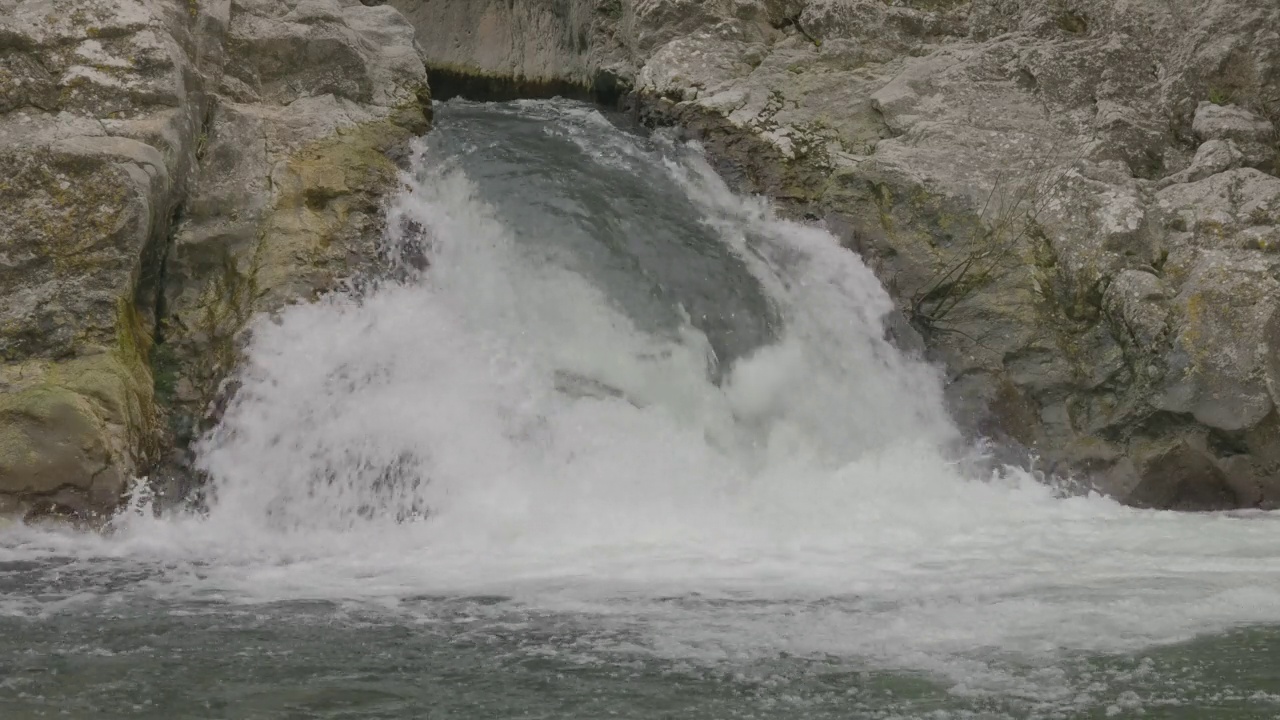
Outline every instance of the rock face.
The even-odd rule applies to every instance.
[[[200,171],[172,243],[163,292],[166,315],[158,330],[165,345],[163,391],[180,444],[194,436],[237,358],[239,332],[252,314],[298,298],[312,298],[375,261],[382,227],[381,198],[397,181],[393,156],[404,157],[408,139],[427,130],[430,101],[423,64],[414,43],[414,29],[392,7],[330,1],[236,0],[216,22],[225,27],[223,62],[208,81],[218,92],[197,145]]]
[[[490,99],[512,99],[532,95],[586,95],[612,103],[625,88],[618,81],[634,74],[624,46],[627,3],[622,0],[435,0],[395,0],[389,4],[402,11],[417,29],[417,38],[431,67],[432,84],[438,94],[447,97],[473,90]]]
[[[203,414],[210,387],[222,381],[247,316],[328,287],[358,259],[370,258],[378,230],[378,200],[395,182],[394,167],[387,154],[402,151],[408,136],[426,129],[427,80],[409,25],[393,9],[335,0],[0,0],[0,511],[46,511],[83,517],[111,511],[131,478],[147,472],[169,443],[170,418]]]
[[[543,0],[512,5],[490,0],[390,0],[417,26],[429,68],[483,76],[591,85],[612,77],[633,87],[632,106],[648,123],[680,125],[703,142],[724,173],[744,190],[770,194],[797,215],[824,222],[874,267],[932,354],[948,368],[954,411],[965,427],[1027,449],[1052,473],[1071,473],[1134,505],[1195,509],[1280,505],[1280,139],[1280,6],[1272,0],[644,0]]]

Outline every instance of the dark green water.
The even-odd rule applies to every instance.
[[[1005,695],[988,690],[970,692],[924,674],[886,671],[835,658],[776,657],[746,661],[664,660],[628,642],[643,643],[643,632],[628,633],[627,622],[525,611],[496,599],[421,600],[381,611],[324,602],[271,604],[247,609],[219,603],[97,603],[42,618],[2,619],[3,651],[0,655],[0,717],[301,719],[426,718],[490,719],[495,718],[1127,718],[1210,719],[1273,718],[1280,714],[1280,633],[1273,629],[1243,630],[1139,653],[1104,657],[1064,656],[1054,668],[1010,668],[1012,691]]]

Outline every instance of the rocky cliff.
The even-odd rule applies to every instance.
[[[428,65],[459,90],[570,85],[608,97],[629,86],[631,107],[648,123],[685,127],[742,189],[770,194],[796,215],[825,223],[873,266],[934,358],[946,364],[955,414],[969,429],[1024,449],[1049,472],[1069,473],[1132,504],[1189,509],[1280,505],[1280,143],[1280,5],[1270,0],[535,0],[391,0],[417,26]]]
[[[112,510],[130,479],[150,471],[206,417],[234,360],[249,315],[322,291],[372,258],[381,220],[380,199],[395,183],[394,158],[403,154],[408,138],[427,129],[429,106],[426,77],[412,29],[395,9],[343,0],[0,0],[0,512],[55,513],[87,518]]]

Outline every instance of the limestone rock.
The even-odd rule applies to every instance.
[[[1189,413],[1208,427],[1234,432],[1254,427],[1274,411],[1275,403],[1264,382],[1268,351],[1258,337],[1280,308],[1280,264],[1271,248],[1280,247],[1280,229],[1275,211],[1280,209],[1280,180],[1248,168],[1213,176],[1193,184],[1173,186],[1161,192],[1157,202],[1175,219],[1167,269],[1181,279],[1181,290],[1174,300],[1177,332],[1168,357],[1169,375],[1154,405],[1169,412]]]
[[[627,11],[622,0],[567,0],[510,3],[506,0],[441,0],[427,4],[414,0],[391,0],[390,5],[403,13],[417,29],[418,44],[435,77],[453,69],[467,67],[483,73],[490,72],[531,82],[562,78],[585,85],[591,84],[596,66],[610,66],[609,53],[617,47],[612,38]],[[588,61],[588,48],[594,48],[595,57]]]
[[[181,196],[193,158],[191,148],[206,99],[193,68],[189,34],[195,19],[184,5],[149,0],[29,0],[0,15],[0,198],[0,493],[17,493],[19,506],[40,499],[83,517],[113,507],[126,483],[152,460],[157,429],[148,359],[154,315],[154,291],[170,217]]]
[[[173,407],[177,387],[215,387],[233,367],[237,334],[252,313],[314,294],[376,257],[380,196],[395,184],[395,156],[403,156],[408,138],[427,129],[427,84],[412,29],[394,9],[347,0],[213,0],[187,3],[164,0],[25,0],[0,4],[0,504],[20,513],[99,517],[114,509],[128,483],[160,461],[176,417],[202,413],[205,405]],[[169,225],[178,208],[185,220],[177,230]]]
[[[409,138],[428,129],[429,96],[424,68],[415,46],[413,29],[393,7],[315,0],[290,3],[233,0],[230,6],[227,59],[222,76],[223,95],[212,109],[200,146],[199,173],[175,237],[167,269],[165,295],[169,313],[160,327],[170,370],[164,396],[173,411],[172,428],[184,442],[196,435],[223,392],[222,383],[237,362],[242,331],[251,315],[329,291],[376,259],[382,220],[381,198],[396,185],[396,168],[391,157],[405,155]]]
[[[1267,120],[1246,109],[1233,105],[1220,105],[1205,101],[1199,104],[1194,117],[1193,126],[1194,133],[1204,140],[1219,140],[1230,141],[1239,151],[1244,164],[1253,167],[1269,166],[1274,160],[1277,152],[1277,129]]]
[[[1177,183],[1186,183],[1195,182],[1216,174],[1240,167],[1244,162],[1244,155],[1233,140],[1220,138],[1206,141],[1200,145],[1189,167],[1162,180],[1160,184],[1165,186]]]
[[[1122,339],[1121,343],[1133,345],[1139,352],[1152,353],[1161,351],[1168,334],[1168,290],[1161,279],[1148,270],[1122,270],[1114,277],[1104,293],[1103,302],[1110,319],[1114,325],[1113,333]]]

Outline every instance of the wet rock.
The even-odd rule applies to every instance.
[[[1198,449],[1184,439],[1147,449],[1143,447],[1137,456],[1136,484],[1124,496],[1127,501],[1135,506],[1188,510],[1223,510],[1236,508],[1242,505],[1239,495],[1229,482],[1226,475],[1210,455]]]
[[[8,8],[0,18],[0,246],[0,492],[47,500],[85,517],[110,510],[127,482],[151,462],[158,432],[148,360],[154,316],[154,292],[171,215],[185,187],[193,159],[191,145],[207,98],[194,71],[190,32],[194,19],[183,5],[140,0],[33,0]]]
[[[173,367],[173,382],[167,399],[173,411],[172,426],[182,440],[191,438],[210,422],[226,391],[222,383],[238,361],[245,325],[254,314],[331,291],[376,262],[383,221],[383,197],[397,185],[394,157],[406,157],[408,140],[429,128],[429,90],[411,26],[391,6],[307,1],[288,7],[272,2],[238,2],[232,2],[226,42],[228,50],[220,81],[226,92],[211,110],[202,140],[198,174],[171,251],[164,295],[169,314],[161,328]]]
[[[252,313],[311,296],[376,256],[380,199],[394,184],[393,156],[403,157],[409,137],[426,129],[429,92],[411,28],[393,8],[336,0],[258,0],[176,3],[157,0],[31,0],[0,5],[0,499],[15,512],[92,518],[111,513],[129,483],[169,456],[174,425],[189,433],[211,396],[234,364],[237,336]]]

